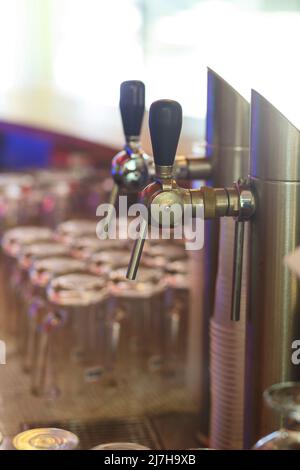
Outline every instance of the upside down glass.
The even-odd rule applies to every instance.
[[[16,284],[19,278],[19,272],[17,264],[18,257],[22,248],[38,241],[42,241],[44,242],[53,240],[53,233],[49,228],[34,226],[26,226],[22,227],[16,227],[5,232],[1,242],[3,254],[3,264],[1,270],[3,294],[3,307],[1,310],[4,316],[3,320],[5,332],[9,334],[16,334],[16,318],[18,310],[20,306],[20,296]]]
[[[47,298],[50,309],[39,326],[37,361],[34,377],[33,393],[39,395],[43,394],[55,398],[61,391],[69,394],[82,393],[88,384],[100,382],[104,369],[102,358],[103,336],[105,339],[105,309],[106,293],[103,280],[96,276],[84,273],[61,275],[50,281],[47,290]]]
[[[16,450],[38,450],[42,451],[59,450],[73,450],[77,448],[79,443],[78,437],[74,434],[65,430],[57,428],[37,428],[24,431],[13,438],[13,445]]]
[[[126,268],[114,269],[109,276],[109,290],[111,295],[109,312],[113,312],[119,327],[115,329],[119,332],[118,343],[116,347],[116,374],[123,378],[121,381],[130,382],[135,380],[135,375],[151,372],[156,372],[161,366],[161,359],[164,353],[165,337],[164,298],[166,286],[165,278],[161,270],[140,266],[138,281],[132,282],[125,279]]]
[[[121,450],[125,450],[129,451],[136,450],[150,450],[149,448],[139,444],[134,443],[120,442],[114,442],[116,443],[112,443],[102,444],[97,446],[91,449],[92,450],[102,450],[106,451]]]
[[[69,250],[67,246],[53,241],[48,241],[46,242],[37,242],[23,247],[20,251],[15,271],[15,278],[14,285],[17,290],[19,299],[19,306],[17,314],[17,335],[19,350],[24,356],[24,348],[26,343],[28,330],[28,325],[27,321],[28,317],[27,312],[30,307],[32,294],[31,289],[31,285],[29,277],[29,271],[35,260],[56,256],[68,256]]]
[[[300,450],[300,382],[287,382],[273,385],[264,392],[264,397],[267,404],[276,412],[282,415],[284,423],[282,428],[260,439],[255,445],[253,449],[256,450]]]
[[[96,220],[86,219],[71,219],[66,221],[59,224],[55,232],[55,237],[58,241],[70,246],[74,241],[76,239],[81,238],[85,236],[96,235],[96,228],[97,224]]]
[[[70,257],[62,256],[53,257],[40,259],[35,261],[30,268],[29,273],[30,284],[28,290],[27,329],[27,334],[25,338],[25,342],[23,358],[23,366],[25,371],[28,372],[33,368],[34,370],[37,359],[37,346],[38,330],[49,309],[46,296],[46,289],[51,279],[60,275],[71,273],[81,273],[86,271],[86,265],[84,261],[78,260]]]
[[[165,298],[165,320],[166,324],[165,343],[162,372],[166,375],[173,378],[183,379],[185,362],[189,304],[189,293],[188,266],[187,255],[183,245],[168,241],[156,243],[151,242],[147,243],[145,250],[144,263],[153,268],[163,269],[166,275],[166,280],[167,288]]]
[[[0,231],[2,235],[4,230],[17,225],[21,225],[29,223],[35,223],[37,212],[38,214],[37,205],[34,196],[34,179],[31,175],[23,173],[0,173]]]
[[[36,192],[38,195],[40,206],[40,219],[43,224],[54,228],[60,223],[68,218],[76,216],[84,211],[82,196],[82,190],[86,181],[90,176],[91,169],[87,168],[82,168],[78,171],[69,169],[54,169],[40,170],[35,172],[36,188]]]

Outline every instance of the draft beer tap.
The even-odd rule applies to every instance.
[[[172,178],[172,165],[180,131],[181,107],[176,103],[163,100],[151,105],[149,122],[156,166],[157,182],[145,188],[143,194],[149,212],[153,203],[166,207],[174,200],[182,204],[189,200],[192,206],[202,204],[204,218],[232,217],[236,219],[231,319],[238,322],[244,226],[245,221],[249,221],[249,256],[247,292],[248,306],[246,320],[246,355],[244,421],[244,447],[249,448],[263,435],[279,427],[280,418],[274,418],[263,402],[263,392],[270,385],[283,381],[299,380],[299,371],[291,359],[293,340],[299,337],[300,328],[299,324],[300,285],[295,275],[290,272],[283,262],[284,257],[300,245],[300,213],[298,209],[300,201],[300,132],[273,106],[262,96],[253,90],[251,103],[250,150],[250,166],[249,177],[228,187],[220,188],[204,187],[194,190],[182,190]],[[131,279],[136,276],[142,245],[138,239],[135,245],[127,275]]]
[[[143,219],[141,223],[140,234],[134,246],[126,277],[133,281],[136,277],[145,239],[147,235],[148,221],[160,225],[163,218],[162,213],[172,211],[172,207],[181,207],[181,211],[172,212],[173,217],[169,218],[171,228],[175,228],[177,224],[184,223],[184,213],[188,205],[191,210],[191,214],[195,215],[197,206],[203,207],[203,214],[205,219],[215,219],[226,216],[237,217],[240,224],[251,216],[254,210],[254,198],[250,189],[242,181],[229,188],[215,188],[203,186],[199,189],[187,189],[179,186],[174,175],[174,161],[182,125],[182,108],[178,102],[170,100],[158,100],[151,105],[149,115],[149,124],[155,167],[155,181],[146,186],[141,195],[141,200],[148,210],[147,220]],[[237,244],[242,245],[241,239],[243,232],[239,224],[237,232]],[[237,270],[236,277],[236,285],[240,284],[240,274]],[[238,321],[237,312],[231,316]],[[234,294],[237,298],[239,289],[233,290],[238,292]],[[238,254],[241,250],[236,250]]]
[[[182,180],[204,180],[206,185],[218,187],[227,186],[241,177],[246,177],[249,172],[249,127],[250,107],[248,102],[220,76],[212,70],[208,68],[207,79],[207,96],[206,141],[203,147],[205,158],[176,156],[174,167],[174,176],[178,182]],[[220,223],[218,219],[212,219],[205,224],[205,237],[206,241],[203,253],[195,254],[192,261],[193,279],[191,286],[191,294],[194,300],[191,305],[191,326],[189,334],[188,353],[188,388],[194,399],[199,405],[201,418],[199,422],[201,433],[207,436],[209,424],[209,374],[207,365],[209,361],[209,324],[214,312],[215,296],[216,292],[221,286],[227,289],[231,286],[228,276],[224,280],[218,273],[218,266],[223,265],[227,256],[223,255],[230,250],[232,244],[229,236],[231,221]],[[221,308],[227,316],[225,304],[222,304]],[[154,165],[152,164],[152,180],[154,177]]]
[[[120,100],[119,105],[125,139],[125,144],[124,149],[115,156],[112,161],[111,173],[114,181],[109,203],[111,204],[111,208],[115,207],[119,194],[137,194],[153,179],[154,173],[154,167],[153,158],[146,153],[142,148],[141,143],[141,131],[145,110],[145,86],[143,82],[136,80],[122,82],[120,89]],[[212,170],[211,159],[208,158],[188,157],[179,154],[176,158],[175,171],[178,179],[185,180],[206,179],[210,177]],[[106,231],[109,225],[112,213],[112,209],[107,218]]]

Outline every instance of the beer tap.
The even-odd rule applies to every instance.
[[[111,171],[114,181],[109,203],[112,209],[116,204],[119,193],[128,194],[138,194],[152,179],[154,175],[154,169],[153,158],[145,153],[141,147],[140,136],[145,109],[145,86],[143,82],[135,80],[123,82],[120,87],[120,102],[119,104],[125,138],[126,142],[123,150],[113,158]],[[185,180],[206,179],[211,177],[212,169],[211,158],[186,157],[180,154],[176,158],[175,172],[178,179]],[[109,225],[112,213],[111,211],[107,218],[106,230]]]
[[[143,82],[139,81],[124,81],[120,87],[120,102],[119,104],[123,128],[126,142],[123,150],[118,153],[112,160],[112,174],[114,182],[110,198],[111,211],[108,215],[106,229],[108,228],[113,210],[116,204],[119,192],[127,194],[132,193],[136,193],[142,189],[148,182],[151,171],[151,160],[141,148],[140,140],[140,136],[145,107],[145,86]]]
[[[161,224],[161,217],[155,216],[171,210],[174,203],[182,208],[177,219],[175,215],[171,220],[171,229],[180,223],[184,223],[183,215],[186,207],[190,206],[193,217],[197,213],[196,208],[200,205],[203,209],[204,219],[212,219],[227,216],[236,218],[236,226],[234,266],[238,266],[234,270],[234,285],[232,293],[232,320],[239,320],[239,299],[241,282],[244,224],[254,213],[255,203],[254,196],[246,180],[240,180],[231,187],[223,188],[202,187],[198,189],[186,189],[179,186],[174,175],[174,161],[182,124],[182,110],[179,103],[169,100],[158,100],[151,105],[149,115],[149,124],[155,167],[155,181],[147,186],[141,194],[141,200],[148,209],[148,218],[142,221],[139,237],[135,243],[127,273],[127,278],[133,281],[136,277],[143,247],[147,232],[148,220],[157,224]]]

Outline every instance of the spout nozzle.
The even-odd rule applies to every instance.
[[[140,236],[139,237],[135,242],[133,249],[127,272],[126,277],[129,280],[135,280],[136,278],[140,262],[145,241],[147,233],[148,228],[148,224],[144,219],[141,224],[140,232]]]
[[[115,183],[114,182],[113,187],[110,195],[109,204],[109,211],[106,219],[106,223],[103,228],[103,232],[106,233],[108,233],[112,218],[116,205],[119,192],[119,188],[117,184]]]

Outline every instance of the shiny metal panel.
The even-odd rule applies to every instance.
[[[251,175],[257,177],[267,180],[282,181],[300,181],[300,135],[298,129],[292,124],[270,103],[265,98],[255,91],[252,91],[252,97],[251,114],[252,118],[251,133]]]
[[[220,76],[212,70],[208,68],[207,101],[206,136],[207,145],[215,147],[232,147],[236,148],[249,146],[249,133],[250,123],[249,104],[247,100],[243,97]]]
[[[250,107],[248,102],[222,78],[212,70],[208,68],[207,103],[206,134],[206,159],[211,159],[212,167],[211,179],[205,183],[215,187],[232,186],[233,182],[242,176],[247,176],[249,167],[249,133]],[[218,263],[218,258],[219,249],[226,251],[227,247],[219,244],[219,220],[205,222],[204,267],[203,300],[201,305],[192,305],[191,317],[192,321],[200,314],[199,329],[194,329],[192,333],[198,336],[199,349],[198,351],[201,363],[201,370],[199,380],[201,401],[200,405],[201,411],[201,417],[200,426],[202,433],[207,434],[209,425],[210,399],[209,358],[209,327],[210,319],[213,314]],[[192,298],[199,297],[199,289],[201,281],[192,283]],[[199,280],[202,273],[201,267],[196,268],[196,264],[193,264],[192,278]],[[190,338],[191,344],[195,344],[196,340]],[[197,360],[192,354],[190,361]],[[195,383],[192,377],[191,382],[194,388]],[[219,262],[223,262],[220,256]],[[194,371],[194,366],[190,369]]]
[[[251,447],[256,440],[272,430],[279,429],[280,417],[269,410],[263,402],[263,391],[272,384],[283,381],[300,378],[300,367],[291,365],[292,341],[300,338],[300,285],[297,279],[283,263],[284,256],[300,245],[300,176],[299,171],[300,145],[299,132],[269,103],[259,93],[253,92],[252,97],[251,150],[251,182],[256,198],[256,211],[251,222],[250,245],[250,264],[249,309],[247,320],[246,389],[245,412],[245,447]],[[257,172],[268,179],[256,178]]]

